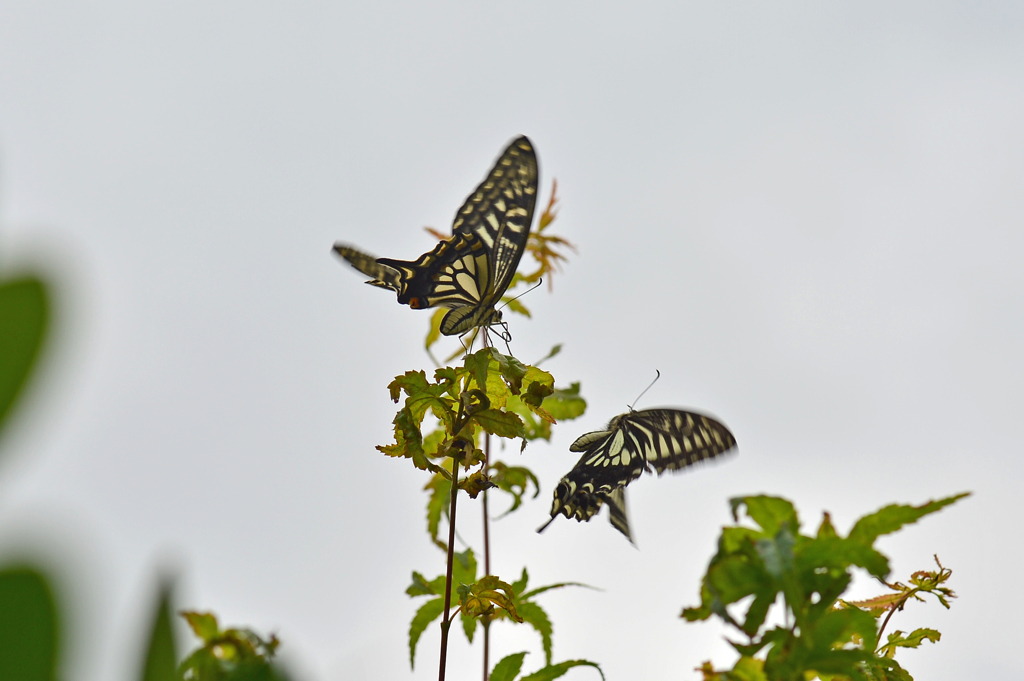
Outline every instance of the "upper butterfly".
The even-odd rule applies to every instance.
[[[487,327],[501,323],[502,313],[494,308],[510,284],[528,240],[536,201],[539,175],[536,154],[528,138],[520,135],[507,146],[485,179],[467,199],[456,215],[452,228],[452,236],[413,262],[373,257],[341,243],[334,244],[334,250],[358,270],[372,278],[365,283],[397,291],[398,302],[414,309],[423,309],[437,306],[451,308],[441,322],[440,332],[445,335],[460,335],[478,326]]]
[[[537,531],[542,532],[559,513],[585,522],[598,512],[603,503],[608,503],[612,525],[632,541],[625,505],[625,486],[653,467],[658,474],[681,469],[700,461],[714,458],[734,448],[737,441],[724,425],[706,416],[681,410],[664,408],[629,412],[614,417],[605,430],[588,433],[581,436],[569,447],[571,452],[585,452],[573,469],[561,479],[555,490],[550,520]]]

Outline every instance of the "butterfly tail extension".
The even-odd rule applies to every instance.
[[[372,279],[365,283],[398,292],[400,288],[400,276],[397,270],[377,262],[376,258],[344,244],[340,243],[335,243],[333,250],[353,267]]]
[[[631,543],[636,545],[631,535],[626,508],[626,495],[624,486],[614,490],[607,496],[606,500],[609,510],[609,520],[612,526],[624,535]]]

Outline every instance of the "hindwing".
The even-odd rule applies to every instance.
[[[606,501],[609,505],[611,523],[631,540],[625,505],[624,487],[651,468],[659,474],[684,468],[700,461],[716,457],[734,448],[736,444],[735,438],[724,425],[707,416],[675,409],[652,409],[627,413],[614,417],[606,429],[581,435],[570,447],[570,451],[584,453],[576,465],[556,486],[551,513],[552,519],[559,514],[582,521],[590,519]]]

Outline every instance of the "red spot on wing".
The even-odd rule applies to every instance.
[[[428,306],[425,300],[418,297],[414,297],[410,299],[408,305],[413,309],[424,309]]]

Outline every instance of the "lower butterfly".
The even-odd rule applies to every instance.
[[[584,452],[574,468],[560,480],[555,490],[550,520],[537,531],[542,532],[559,514],[581,521],[587,521],[597,513],[603,504],[608,504],[611,524],[632,541],[626,510],[625,486],[652,468],[660,475],[666,471],[677,471],[699,462],[717,457],[736,448],[736,440],[725,426],[712,418],[695,413],[675,409],[659,408],[625,413],[613,418],[605,429],[581,435],[570,447],[571,452]]]
[[[536,200],[539,175],[536,156],[529,138],[521,135],[507,146],[485,179],[467,199],[457,213],[452,228],[452,236],[414,261],[374,257],[341,243],[335,243],[334,250],[355,268],[372,278],[365,283],[395,291],[399,302],[415,309],[438,307],[450,308],[439,326],[443,335],[460,335],[476,327],[486,327],[502,323],[502,314],[495,306],[510,285],[528,240]]]

